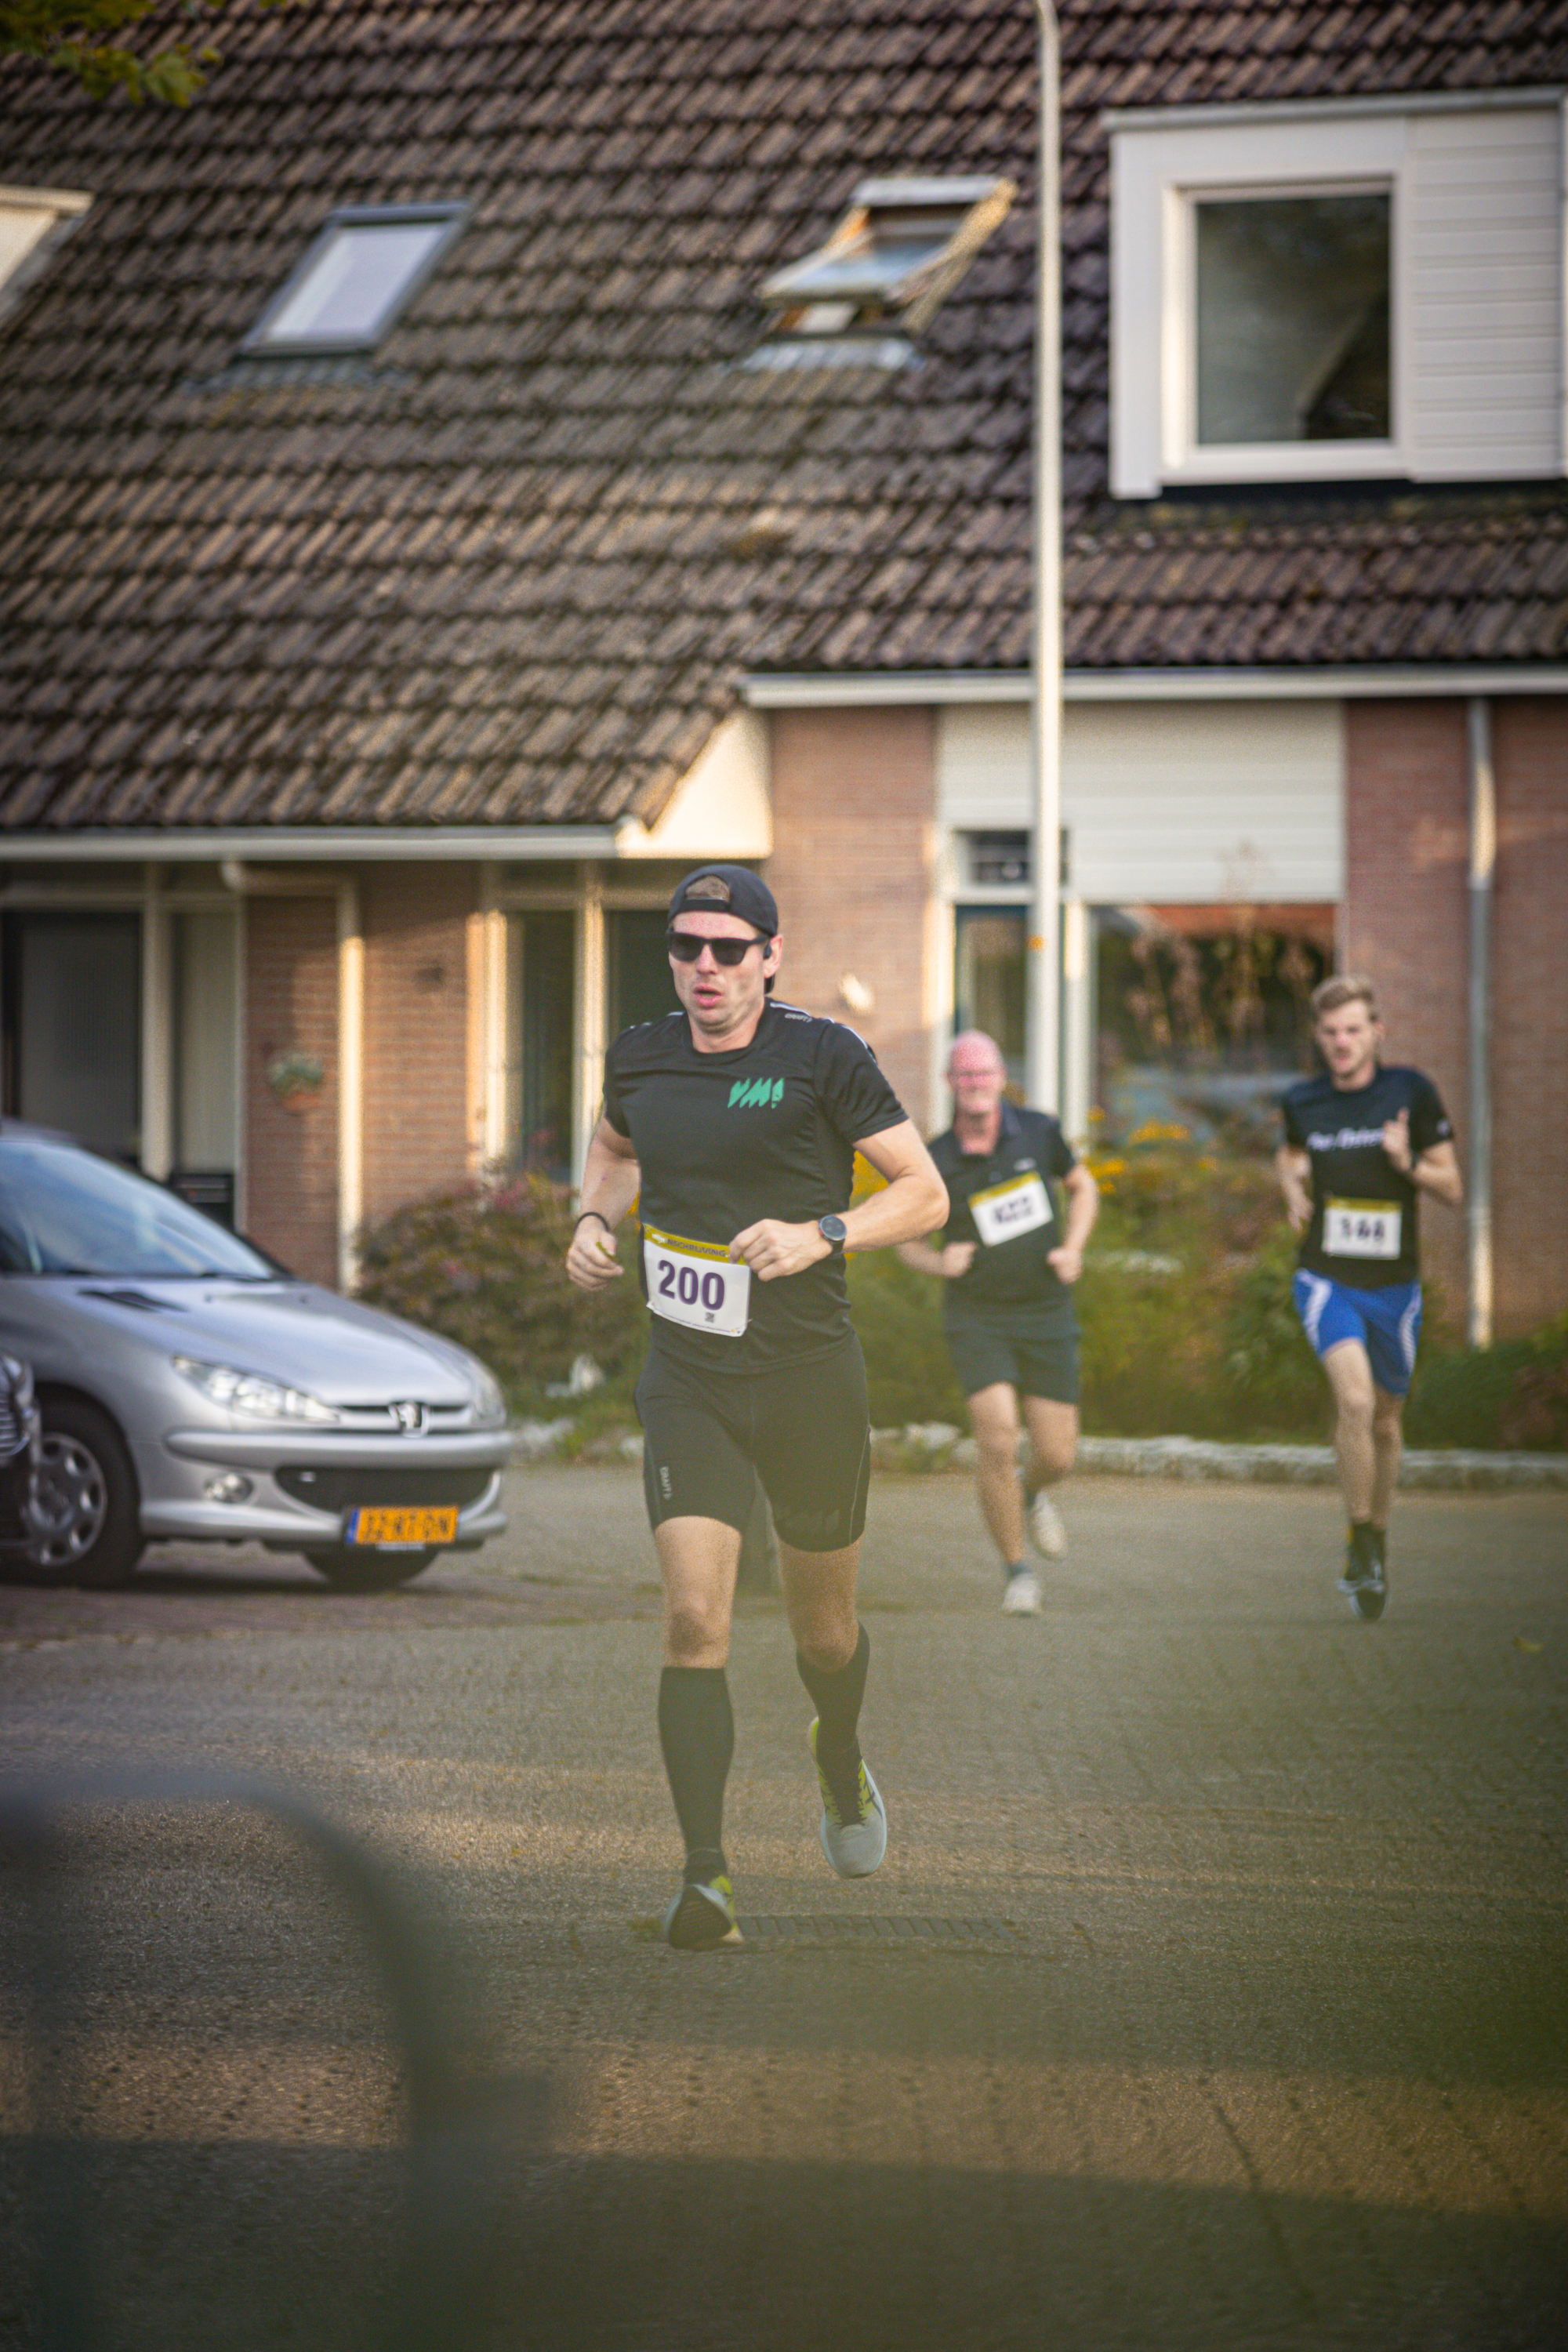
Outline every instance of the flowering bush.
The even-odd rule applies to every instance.
[[[359,1294],[366,1302],[443,1334],[469,1349],[491,1369],[517,1410],[542,1409],[547,1383],[563,1381],[579,1354],[590,1355],[612,1380],[633,1377],[642,1357],[646,1318],[628,1244],[622,1249],[626,1276],[600,1294],[582,1293],[568,1283],[563,1267],[574,1219],[567,1190],[535,1175],[510,1175],[492,1186],[478,1185],[404,1208],[361,1235]]]

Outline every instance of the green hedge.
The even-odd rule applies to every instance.
[[[514,1411],[560,1412],[562,1405],[546,1396],[547,1384],[564,1381],[576,1356],[587,1353],[627,1396],[644,1351],[647,1313],[638,1291],[629,1234],[622,1235],[625,1277],[600,1294],[585,1294],[569,1284],[563,1267],[574,1220],[569,1193],[540,1177],[515,1177],[493,1188],[469,1188],[406,1207],[361,1234],[359,1296],[369,1303],[442,1333],[472,1350],[497,1375]]]
[[[1084,1425],[1090,1433],[1321,1440],[1331,1429],[1326,1385],[1300,1329],[1289,1293],[1295,1254],[1270,1165],[1253,1157],[1199,1154],[1178,1129],[1149,1128],[1116,1153],[1090,1156],[1103,1190],[1102,1212],[1077,1297],[1083,1332]],[[361,1297],[467,1345],[493,1369],[516,1412],[558,1413],[563,1406],[545,1394],[584,1353],[608,1376],[588,1413],[595,1428],[630,1416],[629,1395],[646,1347],[647,1312],[637,1290],[632,1230],[622,1231],[623,1281],[593,1297],[571,1287],[563,1268],[573,1221],[569,1195],[538,1178],[515,1178],[495,1188],[460,1191],[404,1210],[361,1236]],[[1568,1318],[1483,1352],[1457,1347],[1435,1297],[1405,1425],[1412,1444],[1568,1449]],[[966,1420],[942,1334],[940,1286],[882,1251],[850,1260],[848,1284],[868,1363],[873,1423]]]

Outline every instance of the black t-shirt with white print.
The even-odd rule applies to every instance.
[[[1414,1067],[1379,1066],[1367,1086],[1352,1089],[1337,1088],[1326,1072],[1291,1087],[1281,1102],[1286,1142],[1310,1157],[1312,1215],[1299,1254],[1301,1268],[1356,1288],[1373,1289],[1416,1281],[1419,1272],[1418,1187],[1398,1171],[1382,1146],[1384,1124],[1407,1110],[1412,1159],[1452,1136],[1452,1127],[1435,1086]]]
[[[694,1046],[684,1010],[621,1032],[606,1055],[604,1113],[613,1129],[631,1140],[640,1165],[642,1231],[721,1250],[738,1234],[764,1217],[800,1224],[845,1209],[850,1198],[856,1145],[904,1121],[907,1116],[865,1043],[845,1025],[770,1000],[751,1045],[731,1052],[700,1053]],[[843,1259],[836,1255],[768,1283],[751,1276],[746,1328],[735,1337],[654,1313],[652,1340],[662,1356],[702,1369],[752,1371],[811,1359],[837,1346],[851,1329]],[[655,1244],[651,1279],[674,1307],[689,1291],[688,1315],[701,1316],[703,1297],[729,1281],[722,1260]],[[641,1269],[646,1292],[651,1276],[646,1246]]]

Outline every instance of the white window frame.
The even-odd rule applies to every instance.
[[[1187,186],[1166,193],[1167,300],[1163,415],[1163,469],[1166,480],[1181,482],[1342,478],[1347,474],[1385,478],[1410,470],[1398,432],[1400,387],[1396,255],[1399,216],[1398,191],[1390,178]],[[1196,215],[1205,201],[1250,201],[1373,194],[1390,196],[1390,316],[1391,420],[1396,428],[1390,438],[1204,445],[1197,439]]]
[[[1408,220],[1405,123],[1402,115],[1215,123],[1164,129],[1118,128],[1112,142],[1111,454],[1113,495],[1149,498],[1166,485],[1288,482],[1402,478],[1415,471],[1409,429]],[[1195,442],[1194,213],[1199,201],[1372,192],[1390,194],[1392,433],[1388,440],[1292,442],[1201,447]]]

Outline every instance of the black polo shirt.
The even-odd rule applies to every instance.
[[[1072,1171],[1077,1160],[1055,1117],[1003,1100],[996,1147],[989,1155],[964,1152],[952,1127],[931,1143],[931,1157],[948,1186],[951,1215],[942,1241],[977,1244],[969,1272],[943,1284],[943,1313],[950,1321],[1027,1310],[1033,1319],[1068,1330],[1077,1328],[1072,1297],[1048,1262],[1048,1253],[1062,1244],[1065,1225],[1058,1179]],[[1016,1176],[1039,1173],[1052,1206],[1051,1222],[991,1245],[983,1243],[969,1204],[973,1197]]]

